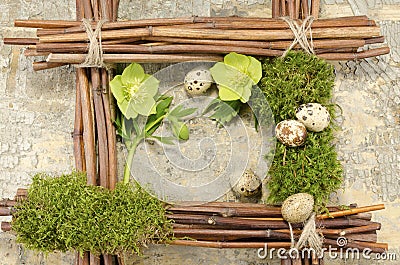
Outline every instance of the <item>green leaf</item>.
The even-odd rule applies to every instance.
[[[182,122],[178,122],[172,121],[170,119],[173,134],[179,139],[183,140],[187,140],[189,137],[189,131],[187,126]]]
[[[169,116],[174,116],[175,118],[177,113],[178,114],[181,110],[183,107],[183,105],[179,105],[177,106],[172,110],[169,112]]]
[[[179,119],[192,114],[198,109],[196,108],[191,108],[183,109],[183,105],[179,105],[173,109],[169,114],[169,116],[171,116],[175,117]]]
[[[113,78],[113,80],[109,82],[111,89],[111,90],[113,94],[117,101],[122,101],[125,99],[123,86],[121,78],[121,75],[118,75]]]
[[[194,113],[195,111],[196,113],[197,108],[186,108],[188,109],[184,109],[177,115],[176,115],[178,118],[182,118],[190,115]]]
[[[138,123],[136,119],[133,119],[132,121],[133,127],[137,136],[138,135],[141,133],[141,130]]]
[[[181,129],[180,127],[179,138],[183,140],[188,140],[189,138],[189,130],[186,124],[182,124]]]
[[[123,84],[135,83],[139,83],[143,81],[146,76],[142,67],[142,66],[136,63],[133,63],[124,69],[124,70],[121,77],[121,80]]]
[[[124,117],[121,121],[121,127],[122,137],[125,139],[130,139],[131,133],[131,127],[129,122]]]
[[[159,141],[164,144],[174,145],[173,144],[175,143],[172,141],[176,139],[172,137],[166,137],[154,136],[150,136],[148,137],[153,138]]]
[[[153,115],[157,113],[157,108],[156,110],[157,104],[158,103],[154,104],[150,112],[150,115]]]
[[[122,128],[121,121],[121,117],[120,113],[117,113],[115,120],[114,119],[113,123],[116,129],[117,135],[121,136],[122,137],[123,137]]]
[[[179,122],[175,121],[175,122],[170,120],[170,123],[172,131],[174,136],[179,139],[180,126]]]
[[[149,136],[153,134],[158,128],[161,124],[161,121],[157,123],[152,125],[153,126],[147,126],[149,124],[146,124],[147,127],[146,132],[147,135]]]
[[[229,122],[237,115],[240,110],[242,103],[238,100],[225,102],[217,98],[217,99],[213,100],[207,108],[206,111],[208,112],[212,110],[214,112],[210,117],[211,119],[215,119],[216,120],[221,124],[225,124]]]
[[[216,99],[213,99],[205,109],[202,114],[204,114],[202,115],[206,114],[211,111],[215,109],[221,101],[222,100],[218,98],[214,98]]]
[[[166,96],[159,98],[157,102],[157,106],[156,108],[158,117],[166,113],[167,113],[167,109],[168,109],[173,99],[173,97],[164,97]]]
[[[168,112],[168,109],[172,101],[173,97],[170,97],[162,96],[158,99],[156,107],[156,113],[149,116],[146,123],[145,130],[147,131],[148,135],[151,135],[160,125],[162,123],[163,119],[158,119],[160,118]],[[159,120],[157,123],[153,123],[157,121],[158,120]]]
[[[248,56],[240,54],[233,52],[231,52],[224,57],[224,62],[225,64],[233,67],[240,71],[240,72],[245,73],[247,72],[247,69],[250,63],[250,60]]]

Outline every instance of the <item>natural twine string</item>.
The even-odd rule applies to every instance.
[[[300,250],[306,247],[310,249],[315,251],[315,252],[318,256],[322,253],[322,249],[323,241],[322,237],[317,233],[316,228],[316,216],[314,212],[310,217],[306,223],[303,228],[303,232],[302,232],[298,241],[295,245],[294,241],[295,242],[291,224],[289,222],[289,226],[291,235],[291,248],[294,248]]]
[[[282,20],[284,20],[292,31],[295,37],[292,43],[287,50],[283,53],[282,57],[285,57],[288,52],[297,44],[299,44],[301,48],[309,54],[314,54],[314,47],[313,43],[311,26],[314,20],[314,16],[307,16],[303,21],[301,25],[298,24],[296,20],[291,19],[288,17],[281,17]],[[310,42],[307,37],[307,32],[309,32],[310,38]]]
[[[288,222],[289,227],[290,231],[291,239],[291,248],[294,248],[295,246],[295,241],[294,237],[293,230],[292,226],[290,222]]]
[[[92,28],[91,21],[87,19],[83,19],[82,24],[87,34],[89,41],[89,45],[88,52],[86,56],[85,61],[76,67],[96,67],[100,68],[105,66],[103,62],[103,52],[102,48],[101,29],[103,25],[108,20],[102,19],[98,22],[94,31]]]

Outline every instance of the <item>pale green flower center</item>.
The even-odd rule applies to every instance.
[[[240,72],[238,72],[233,76],[233,80],[235,84],[236,83],[238,87],[244,87],[248,84],[248,80],[250,78],[246,75]]]
[[[141,88],[141,82],[137,80],[133,81],[135,82],[128,83],[123,87],[124,89],[125,98],[129,101],[133,101],[133,103],[143,103],[145,100],[147,96],[147,93],[142,89]]]

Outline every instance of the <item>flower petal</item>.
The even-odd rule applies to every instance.
[[[123,101],[124,99],[124,92],[123,85],[121,79],[121,75],[116,75],[110,82],[110,87],[114,97],[115,97],[117,101]]]
[[[136,111],[134,107],[134,103],[131,101],[130,101],[127,109],[126,118],[128,119],[132,118],[133,119],[137,117],[138,116],[138,112]]]
[[[150,112],[150,116],[152,114],[157,114],[157,104],[154,104],[154,105]]]
[[[218,63],[210,69],[214,79],[218,85],[220,98],[225,101],[228,101],[240,99],[244,103],[248,101],[251,95],[251,90],[254,80],[250,76],[246,74],[241,72],[235,68],[222,63]]]
[[[139,90],[144,90],[149,96],[154,97],[157,93],[158,92],[159,80],[154,77],[151,75],[146,74],[146,75],[140,86]]]
[[[142,103],[138,103],[132,104],[133,109],[138,113],[145,116],[149,116],[155,109],[154,107],[156,104],[155,99],[154,101],[153,97],[148,97],[144,99]]]
[[[229,65],[237,69],[243,73],[247,73],[247,69],[250,64],[250,60],[248,57],[248,56],[240,54],[233,52],[231,52],[224,57],[224,63],[227,65]]]
[[[233,90],[228,87],[221,85],[218,86],[219,90],[219,97],[224,101],[231,101],[236,100],[241,98],[241,95],[237,92]]]
[[[248,67],[246,72],[250,77],[253,80],[254,84],[257,84],[261,78],[262,76],[262,69],[261,62],[254,58],[250,56],[248,56],[250,59],[250,63]]]
[[[122,74],[122,78],[121,79],[123,84],[135,83],[139,83],[145,78],[145,74],[143,69],[142,66],[136,63],[133,63],[124,69],[124,70]]]
[[[235,68],[227,65],[223,63],[219,62],[214,65],[210,70],[211,73],[213,78],[218,85],[222,85],[230,88],[234,90],[236,89],[238,82],[237,83],[238,80],[234,77],[241,74],[241,72]]]
[[[133,119],[137,117],[138,113],[134,110],[133,105],[133,104],[124,99],[124,100],[120,102],[118,100],[117,103],[123,115],[124,115],[126,119],[130,119],[131,118]]]
[[[243,92],[240,99],[242,101],[240,102],[246,103],[249,99],[251,95],[251,87],[252,87],[250,83],[249,85],[244,87]]]

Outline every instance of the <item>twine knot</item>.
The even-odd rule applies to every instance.
[[[310,249],[315,251],[315,252],[318,256],[322,254],[322,252],[323,238],[317,233],[316,228],[316,216],[314,212],[309,218],[305,224],[303,228],[303,230],[296,244],[295,242],[292,227],[290,223],[289,224],[290,231],[291,235],[291,248],[296,248],[294,249],[300,250],[306,247]]]
[[[294,35],[294,39],[292,43],[287,50],[283,53],[282,57],[285,57],[288,52],[297,44],[299,44],[302,49],[309,54],[314,54],[314,49],[312,37],[312,33],[311,26],[314,20],[314,16],[308,16],[308,17],[304,19],[301,25],[299,25],[297,21],[289,18],[287,17],[281,17],[282,20],[284,20],[292,31]],[[308,40],[307,35],[308,31],[310,36],[310,41]]]
[[[87,34],[89,41],[88,53],[87,54],[84,62],[78,65],[78,67],[96,67],[100,68],[105,66],[103,62],[103,52],[102,48],[101,29],[104,24],[107,20],[102,18],[97,24],[95,30],[92,29],[91,21],[87,19],[83,19],[82,24]]]

